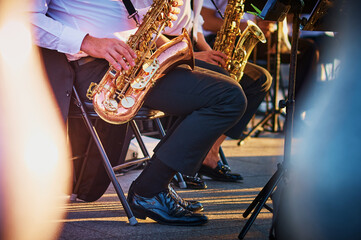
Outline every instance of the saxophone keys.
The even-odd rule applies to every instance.
[[[116,100],[114,99],[113,99],[109,98],[111,99],[107,99],[103,101],[104,108],[108,111],[111,112],[117,111],[118,107],[118,104]]]
[[[135,101],[132,97],[127,96],[129,97],[126,97],[121,100],[122,107],[123,106],[125,108],[131,108],[133,105],[134,107]]]
[[[115,78],[117,74],[117,71],[115,69],[111,69],[109,72],[109,73],[113,79],[114,78]]]
[[[89,86],[87,91],[86,96],[89,100],[92,100],[93,98],[93,96],[98,85],[97,84],[97,83],[92,82]]]
[[[142,67],[143,72],[137,79],[137,80],[132,83],[131,86],[133,89],[140,90],[144,89],[151,80],[154,75],[159,68],[160,67],[159,62],[156,58],[152,61],[150,61],[152,60],[145,62],[143,66]]]

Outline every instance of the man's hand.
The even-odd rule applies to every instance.
[[[124,42],[118,39],[108,38],[99,38],[93,37],[88,34],[84,39],[81,46],[81,50],[93,57],[106,59],[115,69],[119,71],[123,70],[128,70],[130,66],[134,66],[135,64],[134,59],[136,59],[136,53]]]
[[[195,58],[212,64],[219,65],[223,67],[225,67],[227,58],[227,55],[219,51],[209,50],[210,51],[206,51],[194,52],[194,54]]]
[[[172,21],[176,21],[178,17],[176,15],[180,13],[180,8],[178,7],[183,5],[183,1],[181,0],[173,0],[172,3],[172,4],[169,15],[167,16],[172,20],[168,22],[168,27],[173,27],[173,25]]]

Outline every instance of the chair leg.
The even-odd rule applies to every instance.
[[[219,148],[219,152],[220,158],[222,162],[224,165],[228,165],[228,163],[224,153],[221,146]]]
[[[98,135],[86,112],[84,107],[81,102],[80,98],[74,86],[73,87],[74,94],[77,100],[85,122],[87,127],[93,138],[99,151],[100,151],[104,166],[107,173],[112,183],[126,213],[129,221],[130,225],[135,225],[138,223],[131,210],[125,196],[123,191],[116,177],[114,172],[107,155]]]
[[[129,126],[131,124],[127,123],[126,122],[127,128],[126,126],[126,131],[123,144],[122,145],[121,151],[118,162],[121,163],[125,163],[126,158],[129,147],[131,143],[131,141],[133,137],[133,133],[134,132],[130,131]],[[117,172],[116,167],[118,166],[113,166],[113,171],[117,173],[116,170]]]
[[[157,128],[163,138],[166,134],[165,131],[159,118],[155,118],[157,119],[153,119],[156,124]]]
[[[150,159],[150,155],[145,145],[143,140],[142,139],[140,131],[134,119],[130,123],[132,129],[135,136],[140,147],[144,157]]]
[[[179,188],[184,189],[188,188],[187,187],[187,185],[185,181],[184,180],[183,175],[179,172],[177,172],[175,176],[176,176],[176,180],[178,181],[179,187]]]
[[[90,137],[88,142],[86,151],[84,157],[83,162],[81,166],[80,172],[78,178],[79,179],[75,179],[75,185],[72,193],[70,197],[70,201],[76,201],[78,192],[82,178],[83,178],[84,171],[87,164],[87,163],[89,152],[92,146],[93,141],[91,137]],[[96,121],[94,125],[96,125]],[[75,173],[74,176],[76,175]]]
[[[131,120],[129,123],[133,133],[138,143],[143,155],[143,158],[138,158],[134,160],[127,162],[125,162],[116,166],[112,167],[113,171],[117,171],[123,169],[127,167],[133,166],[139,163],[142,163],[151,159],[150,155],[145,145],[143,140],[139,129],[137,124],[135,120]],[[129,146],[129,144],[126,145]],[[129,141],[130,143],[130,138]],[[121,158],[124,159],[126,158]]]

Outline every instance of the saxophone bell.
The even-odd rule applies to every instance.
[[[240,26],[240,22],[244,14],[244,4],[245,0],[228,0],[224,16],[224,22],[217,34],[214,45],[213,50],[223,52],[228,57],[225,68],[229,73],[232,78],[239,82],[243,75],[244,68],[253,49],[258,42],[266,43],[266,39],[262,31],[256,24],[251,21],[247,21],[247,28],[241,33]]]

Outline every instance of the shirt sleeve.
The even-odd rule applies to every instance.
[[[198,20],[198,25],[197,32],[204,34],[203,33],[203,27],[202,27],[204,23],[204,20],[202,16],[200,14]]]
[[[46,14],[48,10],[48,5],[51,0],[43,0],[41,1],[34,1],[34,3],[30,9],[30,20],[33,27],[33,38],[36,45],[46,48],[56,50],[63,53],[74,54],[79,53],[82,42],[87,33],[69,27],[64,25],[58,21],[56,21],[48,16]]]

